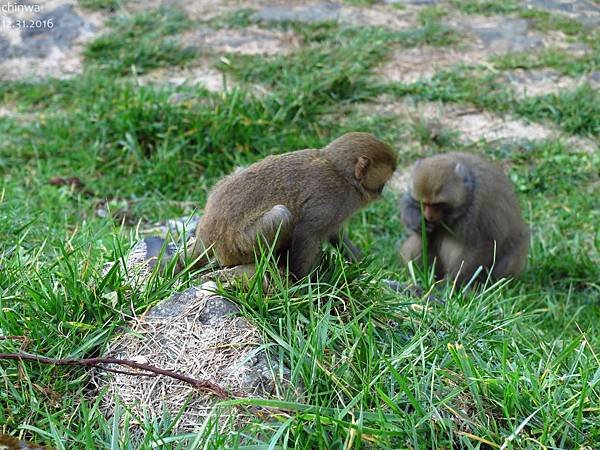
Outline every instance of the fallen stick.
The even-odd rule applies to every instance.
[[[129,360],[106,357],[102,357],[83,359],[56,359],[35,355],[19,352],[21,353],[0,353],[0,360],[12,360],[36,362],[44,364],[60,366],[78,366],[93,367],[110,372],[125,373],[114,369],[103,367],[102,364],[112,364],[130,367],[136,369],[145,371],[151,373],[140,373],[124,372],[129,375],[144,376],[152,376],[161,375],[173,378],[189,384],[200,390],[210,392],[222,399],[231,399],[232,395],[218,385],[208,380],[200,380],[180,374],[176,372]]]

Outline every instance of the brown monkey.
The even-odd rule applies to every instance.
[[[209,195],[203,216],[196,229],[196,244],[191,252],[192,258],[199,258],[198,265],[203,265],[208,261],[202,253],[214,253],[220,265],[229,266],[253,263],[260,239],[274,247],[278,255],[289,255],[290,272],[297,277],[302,277],[309,273],[319,258],[322,241],[328,240],[335,245],[342,245],[351,259],[358,259],[360,252],[345,235],[340,237],[340,228],[344,220],[360,208],[379,197],[386,182],[391,176],[396,166],[395,156],[390,147],[370,134],[354,132],[343,135],[322,149],[308,149],[268,157],[226,177],[217,184]]]
[[[445,276],[456,278],[459,284],[467,283],[481,265],[484,269],[480,275],[480,281],[490,270],[492,279],[519,275],[525,266],[529,242],[529,229],[523,221],[517,199],[505,174],[490,162],[478,156],[465,153],[446,153],[417,161],[413,168],[411,190],[404,195],[401,208],[403,222],[412,232],[401,248],[401,256],[405,263],[422,258],[423,247],[421,228],[421,211],[423,211],[429,264],[435,263],[435,271],[438,278]]]

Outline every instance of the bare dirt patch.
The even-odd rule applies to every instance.
[[[458,139],[463,143],[468,144],[482,141],[487,143],[530,141],[553,139],[562,139],[573,147],[573,151],[580,150],[590,152],[597,151],[598,147],[593,141],[579,136],[568,136],[550,125],[529,122],[515,117],[501,117],[480,109],[469,106],[431,102],[416,102],[410,98],[394,99],[385,95],[379,97],[375,102],[364,106],[364,113],[369,114],[396,115],[400,121],[433,123],[438,126],[458,133]]]
[[[600,5],[592,0],[525,0],[526,5],[535,8],[549,11],[555,14],[561,14],[573,19],[577,20],[585,25],[592,27],[600,25]]]
[[[228,28],[215,30],[203,27],[191,30],[180,35],[179,40],[185,45],[191,45],[206,49],[214,53],[234,53],[256,55],[260,54],[265,55],[284,54],[291,51],[299,46],[299,39],[291,32],[286,32],[262,29],[255,26],[242,29]]]
[[[179,86],[185,85],[194,86],[200,86],[212,92],[219,92],[225,90],[228,86],[232,86],[235,84],[222,73],[214,69],[202,66],[197,67],[177,68],[159,68],[148,73],[139,78],[140,85],[151,85],[153,84]]]
[[[484,64],[492,55],[520,52],[528,52],[538,49],[554,47],[582,53],[581,45],[569,42],[564,34],[560,32],[541,33],[533,29],[528,20],[502,16],[458,16],[449,19],[449,25],[462,34],[464,39],[460,46],[440,47],[422,46],[414,48],[397,48],[388,61],[377,70],[377,74],[384,81],[409,83],[424,79],[429,79],[439,70],[461,63],[469,65]]]
[[[292,21],[308,23],[329,22],[335,22],[349,25],[368,26],[381,26],[396,30],[402,30],[416,25],[416,12],[419,8],[415,6],[409,6],[402,11],[387,5],[377,4],[366,7],[354,6],[342,3],[327,2],[300,4],[296,2],[281,2],[271,4],[258,10],[251,18],[257,22],[279,22]]]
[[[506,74],[506,82],[519,98],[531,96],[538,96],[550,94],[555,94],[562,90],[567,90],[574,89],[583,84],[588,83],[595,87],[600,87],[600,72],[596,71],[581,77],[575,78],[563,75],[556,71],[551,69],[531,70],[517,69]]]
[[[421,46],[421,47],[397,49],[391,56],[387,62],[376,70],[376,74],[385,82],[394,82],[411,83],[419,80],[430,79],[438,70],[450,67],[460,62],[467,64],[475,64],[481,61],[485,58],[485,53],[475,50],[468,51],[463,49],[432,47],[430,46]]]
[[[243,88],[255,95],[260,96],[267,94],[268,90],[263,85],[243,84],[230,76],[199,61],[199,65],[182,68],[169,67],[156,69],[138,78],[139,85],[201,86],[211,92],[225,92],[235,88]]]
[[[344,24],[364,26],[379,26],[389,28],[389,29],[399,31],[417,26],[416,15],[419,8],[411,7],[404,10],[399,10],[383,5],[374,5],[367,8],[345,6],[341,9],[339,21]]]

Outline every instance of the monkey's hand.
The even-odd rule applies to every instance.
[[[422,218],[420,205],[409,193],[405,193],[401,202],[401,214],[402,220],[406,227],[418,234],[420,234],[422,230],[422,223],[424,219]],[[431,233],[435,228],[435,224],[431,222],[425,221],[425,228],[428,233]]]
[[[362,253],[359,248],[355,246],[346,233],[340,234],[339,232],[330,236],[329,240],[332,245],[336,246],[341,249],[349,262],[356,262],[362,258]]]

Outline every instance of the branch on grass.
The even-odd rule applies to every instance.
[[[102,366],[104,364],[111,364],[125,366],[147,372],[148,373],[139,373],[125,372],[129,375],[144,376],[152,376],[161,375],[173,378],[189,384],[197,389],[210,392],[222,399],[231,399],[232,395],[218,385],[208,380],[200,380],[180,374],[176,372],[140,363],[130,360],[107,357],[102,357],[83,359],[56,359],[23,353],[0,353],[0,360],[9,360],[28,361],[51,365],[62,366],[79,366],[94,367],[99,369],[113,372],[124,373],[124,372]]]
[[[0,336],[0,340],[14,340],[22,342],[30,342],[30,339],[24,336]]]

